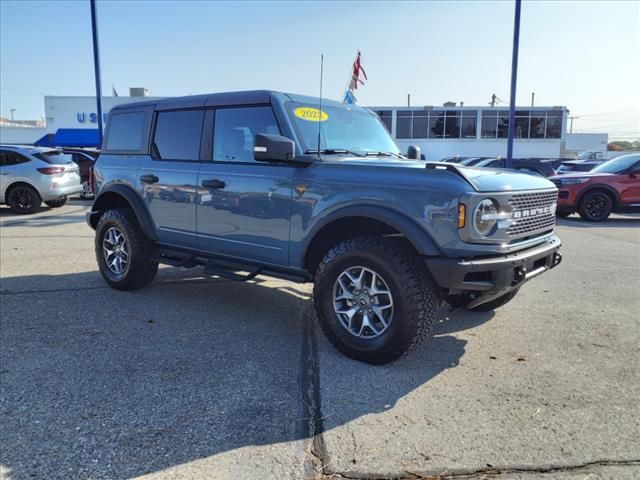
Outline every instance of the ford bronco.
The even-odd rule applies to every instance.
[[[560,241],[554,233],[557,188],[545,178],[525,174],[420,161],[415,148],[409,158],[403,156],[375,113],[361,107],[297,95],[266,91],[248,91],[164,99],[117,106],[109,112],[102,153],[94,167],[96,198],[87,221],[96,232],[95,250],[100,272],[108,284],[118,290],[140,289],[154,279],[160,263],[185,267],[204,266],[204,273],[246,281],[259,274],[314,284],[313,299],[319,323],[330,341],[347,356],[378,365],[398,359],[428,337],[434,325],[434,309],[442,304],[479,311],[494,309],[510,301],[526,281],[560,264]]]

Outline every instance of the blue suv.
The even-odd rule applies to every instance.
[[[487,311],[511,301],[523,283],[560,263],[560,241],[554,233],[557,189],[545,178],[518,173],[420,161],[418,149],[411,149],[411,159],[402,155],[376,114],[361,107],[304,96],[268,91],[247,91],[166,99],[117,106],[109,113],[103,149],[94,169],[96,198],[87,220],[96,233],[95,247],[98,265],[106,283],[118,290],[140,289],[154,279],[159,263],[185,267],[203,266],[205,273],[244,281],[260,274],[301,282],[314,282],[314,304],[321,327],[332,343],[347,356],[378,365],[398,359],[428,336],[434,325],[434,309],[443,302],[458,308]]]

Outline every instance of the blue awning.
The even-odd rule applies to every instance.
[[[98,129],[58,129],[54,135],[48,134],[44,136],[35,143],[36,146],[59,147],[100,147],[98,140]]]

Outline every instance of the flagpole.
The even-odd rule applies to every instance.
[[[345,98],[347,93],[350,89],[349,87],[352,81],[353,77],[353,69],[354,65],[358,58],[358,54],[361,52],[358,50],[355,58],[350,67],[350,70],[348,79],[343,95],[343,99]]]

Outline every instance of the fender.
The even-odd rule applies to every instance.
[[[608,185],[604,184],[596,184],[594,185],[590,185],[579,193],[576,197],[575,209],[577,208],[583,196],[588,193],[594,190],[604,190],[613,195],[614,202],[613,208],[618,208],[621,204],[621,200],[618,192],[612,187]]]
[[[402,214],[380,206],[364,205],[359,206],[357,205],[342,208],[330,214],[314,225],[307,235],[303,245],[301,263],[303,265],[310,246],[313,240],[321,229],[332,222],[341,218],[348,217],[363,217],[382,222],[390,226],[405,236],[421,256],[434,256],[438,257],[443,255],[428,233],[409,218]]]
[[[115,194],[122,198],[130,207],[134,213],[140,227],[145,235],[150,239],[157,241],[157,236],[155,232],[155,227],[148,209],[138,193],[128,186],[121,184],[112,184],[102,189],[93,204],[91,211],[87,213],[87,221],[94,230],[100,217],[105,210],[109,209],[109,200],[105,197]]]

